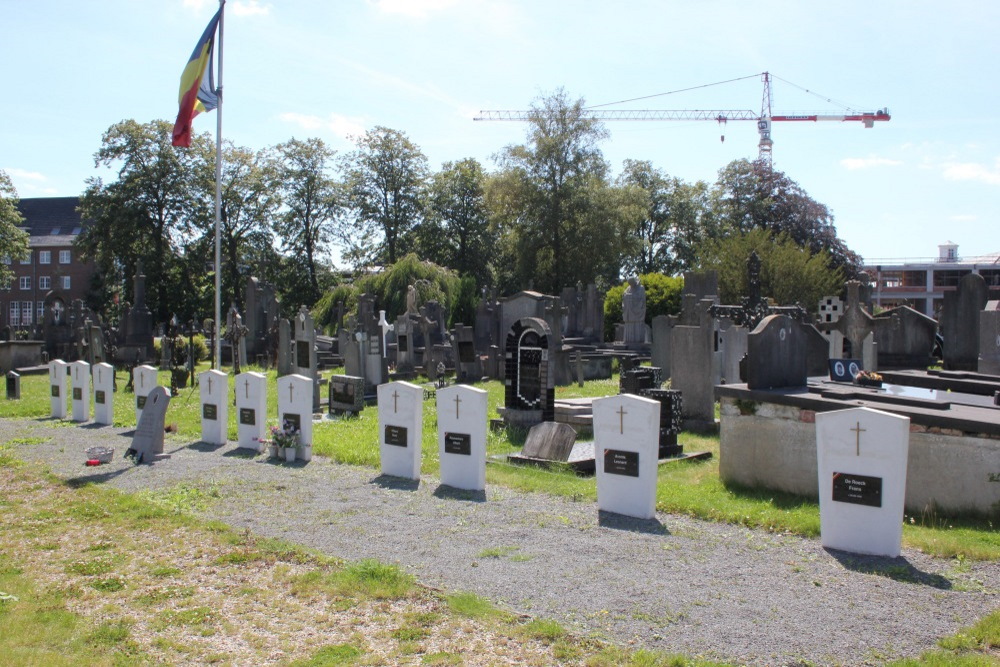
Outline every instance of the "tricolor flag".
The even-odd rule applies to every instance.
[[[208,25],[198,42],[181,76],[179,98],[179,109],[172,136],[172,145],[188,147],[191,141],[192,119],[200,112],[215,109],[219,103],[215,88],[212,67],[216,34],[222,11],[221,7]],[[204,76],[208,69],[208,78]]]

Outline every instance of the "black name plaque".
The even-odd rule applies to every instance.
[[[240,408],[239,413],[239,423],[245,425],[250,425],[252,426],[256,424],[256,413],[254,408]]]
[[[604,449],[604,473],[634,477],[639,477],[639,453],[620,450],[608,449]]]
[[[213,421],[218,419],[217,409],[217,405],[205,403],[203,406],[203,418],[207,420],[213,420]]]
[[[471,456],[471,435],[463,433],[445,433],[444,440],[444,447],[445,453]]]
[[[400,426],[386,425],[385,430],[385,444],[390,445],[403,447],[407,447],[407,428]]]
[[[833,472],[833,490],[832,497],[833,501],[876,507],[882,507],[882,478],[845,473]]]

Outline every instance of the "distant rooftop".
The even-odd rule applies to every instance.
[[[75,197],[19,198],[18,208],[24,219],[23,229],[29,233],[32,245],[70,245],[85,225],[77,209],[80,202],[80,197]]]

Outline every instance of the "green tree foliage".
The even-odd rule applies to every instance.
[[[533,279],[535,289],[556,294],[565,285],[595,282],[606,284],[617,280],[622,260],[634,238],[629,232],[630,207],[643,205],[636,193],[610,187],[608,180],[608,166],[597,145],[609,135],[600,123],[586,116],[582,99],[571,103],[563,90],[534,102],[530,112],[528,140],[525,144],[506,146],[497,157],[502,171],[489,183],[488,202],[504,236],[502,244],[505,290],[523,288]]]
[[[684,282],[682,277],[672,277],[659,273],[647,273],[639,275],[639,279],[646,292],[646,308],[645,323],[651,324],[652,318],[661,315],[677,315],[681,312],[682,297]],[[623,322],[622,298],[629,283],[626,282],[611,288],[606,292],[604,306],[605,340],[613,340],[615,324]]]
[[[746,262],[752,251],[756,251],[761,261],[761,295],[772,298],[777,305],[799,304],[811,312],[816,312],[820,298],[827,295],[840,293],[843,282],[842,270],[833,267],[828,254],[824,252],[814,254],[806,248],[801,247],[785,233],[773,233],[765,229],[753,229],[747,232],[708,242],[702,246],[700,255],[702,270],[717,270],[720,300],[724,303],[738,304],[740,298],[748,294]]]
[[[343,195],[338,184],[331,174],[335,152],[316,137],[303,141],[292,139],[275,147],[272,155],[270,172],[274,179],[273,183],[280,195],[282,206],[280,213],[274,220],[274,227],[281,241],[283,250],[295,258],[294,264],[302,267],[307,275],[306,291],[295,295],[298,303],[314,304],[324,289],[321,278],[323,271],[321,258],[330,248],[339,231],[337,224],[342,208]]]
[[[420,220],[428,171],[427,159],[416,145],[402,132],[379,126],[370,130],[356,140],[357,149],[346,155],[341,163],[347,194],[347,200],[354,224],[353,236],[344,236],[348,250],[343,254],[357,266],[379,262],[392,265],[404,254],[410,243],[410,233]],[[380,242],[374,244],[371,239],[380,237]]]
[[[183,306],[185,297],[171,277],[176,276],[182,280],[190,268],[178,269],[180,243],[190,232],[197,215],[203,215],[203,198],[198,190],[197,173],[205,168],[211,154],[211,142],[207,134],[195,135],[189,149],[175,149],[171,144],[172,124],[164,120],[140,124],[133,120],[125,120],[111,126],[102,137],[102,145],[95,155],[95,166],[117,168],[117,180],[106,184],[99,178],[90,178],[81,200],[81,215],[91,221],[77,240],[77,246],[87,258],[92,259],[105,278],[109,289],[130,298],[132,278],[138,262],[142,260],[147,281],[147,304],[157,321],[167,321],[174,312],[186,318]]]
[[[861,269],[862,259],[837,237],[832,214],[826,206],[814,200],[797,184],[780,171],[771,171],[764,162],[741,159],[731,163],[721,170],[711,193],[712,214],[723,233],[732,232],[747,232],[753,229],[763,229],[773,233],[783,233],[797,244],[815,254],[826,251],[834,268],[841,268],[846,278],[855,278]]]
[[[485,196],[486,175],[481,165],[472,157],[456,162],[445,163],[440,171],[433,174],[430,179],[424,216],[415,233],[420,257],[452,269],[464,276],[472,276],[479,285],[492,284],[491,266],[493,262],[497,239],[491,227]]]
[[[28,234],[19,226],[24,222],[17,207],[18,199],[16,190],[6,171],[0,170],[0,257],[9,258],[16,261],[27,256],[28,250]],[[14,275],[5,263],[0,262],[0,287],[7,285]]]
[[[650,161],[626,160],[617,181],[618,187],[638,189],[644,206],[637,209],[638,215],[629,221],[632,232],[638,240],[634,254],[626,258],[624,269],[633,274],[660,272],[673,276],[693,267],[696,246],[706,237],[712,235],[710,217],[706,216],[708,187],[703,181],[690,185],[655,168]]]
[[[406,310],[406,298],[408,285],[416,285],[419,304],[436,299],[451,315],[447,324],[453,324],[456,306],[463,298],[468,301],[467,288],[454,271],[419,259],[414,253],[410,253],[381,272],[367,275],[357,280],[351,286],[340,286],[326,293],[313,308],[312,313],[317,326],[330,327],[334,322],[337,302],[345,303],[345,313],[357,312],[359,296],[369,294],[374,297],[377,310],[385,310],[387,319],[391,322]]]

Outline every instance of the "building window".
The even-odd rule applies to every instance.
[[[71,250],[60,250],[59,253],[59,264],[71,264]]]
[[[51,289],[51,277],[47,276],[39,276],[39,282],[38,287],[42,290],[47,290]]]
[[[62,290],[69,290],[71,287],[71,280],[70,276],[62,276]]]
[[[20,259],[20,264],[23,265],[30,265],[32,262],[32,254],[29,250],[29,252],[24,258]]]
[[[44,301],[38,301],[36,309],[36,321],[42,324],[44,316]]]
[[[21,276],[19,280],[19,285],[21,290],[31,290],[31,276]]]
[[[32,302],[27,301],[22,303],[22,316],[21,325],[32,325]]]
[[[51,264],[51,251],[45,250],[39,252],[39,264]]]
[[[17,326],[20,320],[20,302],[12,301],[9,306],[9,324],[12,326]]]

